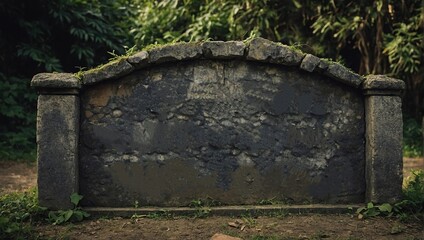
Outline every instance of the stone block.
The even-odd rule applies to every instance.
[[[168,45],[156,48],[149,50],[149,63],[161,63],[165,62],[183,60],[187,60],[201,57],[203,52],[200,43],[178,43],[173,45]]]
[[[379,203],[383,203],[387,202],[392,203],[401,199],[402,189],[402,125],[401,98],[398,96],[386,96],[378,95],[376,96],[366,96],[365,102],[366,118],[366,181],[367,187],[366,196],[366,200]]]
[[[207,57],[213,58],[228,59],[239,57],[243,57],[246,47],[244,43],[240,41],[230,41],[226,42],[220,41],[213,41],[209,42],[205,42],[202,44],[203,48],[204,55]]]
[[[68,73],[39,73],[33,77],[31,82],[31,86],[37,88],[71,88],[80,89],[81,85],[79,79],[74,76],[74,74]]]
[[[148,65],[148,63],[149,55],[147,51],[141,51],[129,57],[127,61],[131,64],[136,68],[140,68]]]
[[[302,61],[300,68],[304,70],[309,72],[313,72],[316,67],[320,62],[320,59],[317,57],[313,55],[309,54],[307,54]]]
[[[404,81],[397,79],[392,78],[382,75],[369,75],[366,79],[363,84],[363,89],[366,91],[370,91],[376,93],[376,90],[377,91],[384,95],[399,95],[401,91],[405,89],[405,85]]]
[[[285,65],[296,66],[300,64],[305,54],[299,51],[294,50],[288,46],[270,41],[262,38],[255,38],[250,42],[247,57],[248,60],[252,60],[261,61],[280,64]]]
[[[347,68],[338,63],[334,62],[330,62],[328,67],[324,73],[325,74],[341,82],[354,87],[358,88],[364,80],[360,75],[355,73],[351,71]]]
[[[324,59],[320,59],[320,61],[314,70],[316,72],[320,73],[324,72],[328,69],[330,61],[329,63],[329,61]]]
[[[40,95],[38,99],[37,128],[37,137],[38,183],[38,196],[40,206],[47,207],[51,209],[62,209],[71,208],[70,195],[75,192],[78,192],[78,145],[79,123],[79,97],[74,95]]]
[[[124,59],[121,60],[112,62],[111,62],[97,68],[86,71],[83,74],[82,81],[84,85],[89,85],[94,84],[101,81],[120,77],[125,75],[133,71],[134,67]]]

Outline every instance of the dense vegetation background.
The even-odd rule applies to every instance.
[[[150,0],[2,0],[0,6],[0,159],[27,159],[35,157],[35,130],[36,92],[28,86],[32,76],[40,72],[74,72],[106,62],[112,57],[130,51],[141,49],[151,44],[179,41],[220,40],[242,40],[252,36],[259,36],[298,47],[303,51],[341,62],[361,74],[386,74],[405,80],[407,88],[403,101],[405,119],[404,136],[404,152],[408,155],[420,155],[422,151],[421,128],[424,70],[424,0],[329,0],[164,0],[160,1]]]

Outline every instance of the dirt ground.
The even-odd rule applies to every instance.
[[[420,222],[401,222],[395,219],[379,218],[360,220],[354,215],[349,214],[337,215],[322,215],[318,214],[308,215],[293,215],[281,214],[275,217],[259,217],[255,218],[247,216],[237,218],[227,217],[209,217],[203,218],[181,217],[170,219],[162,217],[150,218],[135,218],[131,219],[119,218],[109,218],[91,219],[75,224],[68,224],[61,226],[46,225],[35,226],[41,237],[50,237],[54,239],[210,239],[216,232],[244,239],[412,239],[424,239],[424,224]],[[23,191],[36,185],[36,168],[35,164],[8,162],[0,161],[0,195],[15,191]],[[411,169],[424,169],[424,159],[404,159],[405,176],[407,176]]]

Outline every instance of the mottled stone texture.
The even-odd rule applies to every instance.
[[[80,144],[80,192],[84,197],[83,205],[90,206],[131,207],[136,200],[140,205],[173,206],[188,205],[193,199],[212,198],[225,204],[254,204],[265,199],[283,200],[301,203],[306,202],[343,203],[363,202],[365,194],[364,129],[364,105],[361,92],[334,81],[324,76],[318,76],[289,67],[239,60],[197,60],[166,63],[137,71],[119,80],[103,82],[95,86],[87,86],[82,93]]]
[[[79,97],[72,95],[40,95],[38,99],[37,131],[38,173],[38,193],[40,206],[56,209],[72,208],[69,196],[74,192],[78,192],[78,140],[79,118]]]
[[[365,100],[366,118],[366,181],[367,185],[366,200],[379,203],[388,202],[395,202],[401,198],[402,190],[402,182],[403,178],[402,173],[402,123],[401,98],[397,96],[404,87],[404,82],[400,80],[389,78],[385,76],[374,75],[368,76],[364,83],[364,88],[366,96]]]

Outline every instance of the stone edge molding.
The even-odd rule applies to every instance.
[[[172,45],[165,45],[145,51],[141,51],[127,57],[123,57],[99,67],[78,74],[64,73],[41,73],[34,76],[30,84],[39,92],[37,118],[37,147],[39,197],[40,205],[53,209],[60,209],[72,207],[71,201],[66,201],[72,192],[78,192],[78,156],[79,116],[80,106],[78,92],[87,85],[93,85],[106,80],[117,79],[139,69],[148,68],[161,63],[202,59],[236,59],[261,62],[294,67],[298,67],[304,71],[323,75],[352,88],[362,90],[364,96],[366,133],[365,139],[366,179],[366,193],[365,200],[382,203],[396,201],[401,198],[402,175],[402,128],[401,95],[405,85],[403,81],[382,75],[371,75],[364,77],[357,74],[338,63],[319,58],[313,55],[303,53],[291,47],[261,38],[255,38],[249,42],[233,41],[224,42],[220,41],[215,41],[196,43],[179,43]],[[62,142],[65,138],[71,142]],[[48,150],[54,147],[56,151]],[[60,152],[61,159],[57,158]],[[56,174],[50,174],[54,170]]]

